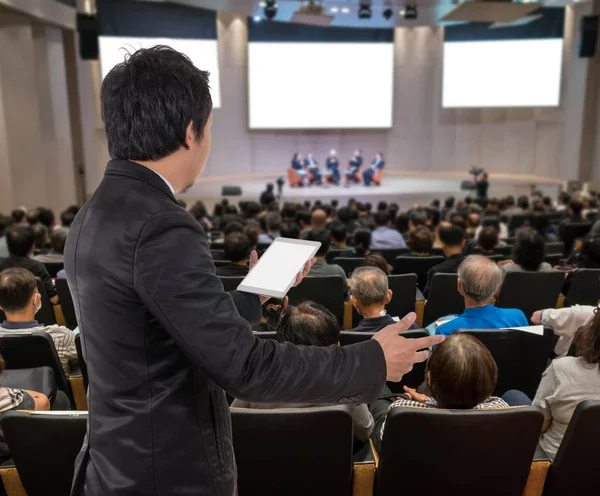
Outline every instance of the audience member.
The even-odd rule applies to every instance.
[[[408,243],[407,243],[411,250],[409,256],[418,257],[429,256],[433,247],[434,241],[434,236],[430,230],[423,226],[419,226],[408,233]]]
[[[520,309],[511,309],[499,308],[491,304],[490,300],[502,284],[502,274],[497,265],[485,257],[473,255],[466,258],[458,268],[458,274],[457,287],[460,294],[464,297],[465,305],[465,311],[457,317],[434,325],[437,334],[450,335],[458,329],[490,329],[527,326],[529,321]]]
[[[276,198],[274,192],[274,186],[271,182],[266,185],[266,190],[261,193],[260,198],[260,204],[267,207],[276,202]]]
[[[258,239],[258,243],[267,245],[280,236],[281,217],[279,213],[273,212],[269,212],[265,217],[266,233],[261,233]]]
[[[560,240],[564,240],[565,238],[566,226],[570,224],[577,223],[581,223],[587,221],[582,217],[583,205],[581,201],[573,199],[569,202],[568,207],[567,213],[567,217],[562,220],[559,225],[558,231]]]
[[[27,224],[31,227],[35,225],[39,224],[39,213],[38,209],[30,210],[27,214]]]
[[[41,307],[41,296],[38,291],[36,279],[30,271],[23,268],[10,268],[0,272],[0,307],[6,315],[6,320],[0,325],[0,333],[9,334],[39,332],[45,332],[50,335],[55,345],[57,353],[66,374],[70,374],[70,364],[77,361],[77,352],[75,344],[75,333],[68,328],[57,325],[45,325],[35,320],[35,315]]]
[[[259,226],[253,223],[249,223],[244,226],[244,233],[248,238],[250,242],[251,249],[256,249],[260,232]]]
[[[70,227],[75,218],[76,213],[75,215],[72,211],[67,210],[61,213],[61,225],[66,228]]]
[[[44,284],[48,296],[52,304],[58,304],[58,297],[50,276],[44,265],[40,262],[31,258],[33,254],[35,247],[34,237],[32,231],[27,227],[18,225],[10,228],[6,234],[9,257],[0,259],[0,271],[5,269],[14,267],[27,269],[35,276],[40,278]]]
[[[329,244],[330,235],[324,228],[319,230],[312,230],[307,233],[305,239],[309,241],[316,241],[322,243],[316,254],[316,261],[307,276],[311,277],[337,276],[342,277],[344,294],[348,293],[348,287],[345,270],[337,264],[328,264],[325,259],[326,256],[330,249]]]
[[[250,239],[244,234],[239,232],[235,232],[225,236],[224,240],[223,249],[226,259],[230,261],[232,265],[217,268],[215,273],[219,276],[243,276],[247,275],[249,269],[247,262],[250,255],[251,249]]]
[[[54,263],[58,262],[60,263],[64,262],[64,249],[66,242],[69,229],[65,227],[56,227],[53,231],[50,237],[50,250],[43,254],[35,256],[34,259],[43,263]]]
[[[343,250],[348,249],[348,245],[347,243],[348,237],[348,233],[345,224],[339,221],[335,221],[330,225],[331,241],[331,245],[332,249]]]
[[[481,221],[481,215],[477,212],[472,212],[468,214],[467,220],[467,224],[466,235],[470,238],[474,238]]]
[[[372,253],[364,257],[362,267],[377,267],[388,276],[391,274],[390,266],[385,258],[381,255],[377,253]]]
[[[368,203],[357,203],[357,212],[358,216],[357,219],[357,223],[360,227],[370,229],[374,229],[374,219],[371,213],[372,204]]]
[[[15,225],[26,224],[27,224],[26,213],[27,212],[20,208],[13,210],[11,213],[12,220]]]
[[[296,215],[297,222],[301,228],[301,232],[302,238],[311,228],[311,214],[308,212],[303,210],[299,210]]]
[[[509,237],[508,227],[506,223],[501,220],[500,216],[500,212],[499,208],[495,205],[488,205],[488,207],[484,210],[483,214],[484,216],[479,227],[477,229],[475,233],[475,239],[479,236],[480,231],[485,227],[496,227],[499,232],[499,239],[505,239]]]
[[[284,238],[295,239],[301,239],[301,234],[300,227],[294,222],[285,222],[281,224],[280,232],[280,236]]]
[[[519,207],[515,205],[515,201],[513,196],[509,196],[504,199],[505,209],[502,213],[505,216],[509,218],[515,215],[519,215],[523,213],[523,210]]]
[[[499,240],[499,233],[495,228],[491,227],[486,227],[481,230],[477,239],[477,243],[476,250],[485,255],[491,255],[495,254],[495,249],[498,244]]]
[[[518,198],[517,202],[518,208],[520,208],[523,214],[525,214],[529,213],[529,200],[527,196],[522,195]]]
[[[433,276],[437,273],[456,273],[460,265],[464,259],[463,250],[465,243],[465,238],[464,231],[459,227],[455,225],[451,225],[448,227],[440,227],[438,231],[439,240],[440,240],[444,254],[446,258],[443,262],[432,267],[428,272],[427,284],[423,292],[424,295],[427,296]]]
[[[428,213],[423,209],[417,208],[413,209],[409,212],[409,216],[408,225],[409,231],[412,231],[418,227],[426,225],[428,218]]]
[[[561,212],[566,211],[571,200],[571,196],[566,192],[562,191],[559,195],[557,201],[556,211]]]
[[[321,208],[317,208],[312,212],[311,219],[311,229],[314,230],[325,229],[327,222],[327,215],[325,211]]]
[[[553,270],[550,264],[544,262],[545,254],[545,245],[543,237],[534,229],[529,227],[524,227],[518,231],[515,240],[515,244],[513,249],[512,260],[503,261],[498,264],[501,266],[504,277],[509,272],[522,272],[526,271],[535,272],[548,272]]]
[[[43,254],[47,253],[50,249],[48,230],[44,225],[40,223],[34,226],[30,226],[29,228],[33,234],[34,238],[35,247],[34,254]]]
[[[37,209],[39,213],[39,219],[40,223],[44,225],[51,233],[56,225],[55,216],[54,212],[50,209],[43,207],[38,207]]]
[[[353,233],[358,227],[356,221],[352,217],[352,210],[348,207],[342,207],[337,210],[337,216],[338,220],[346,226],[346,229],[349,234]]]
[[[396,230],[391,228],[391,223],[388,212],[381,211],[376,213],[374,217],[375,229],[372,233],[370,249],[383,249],[406,248],[406,244],[402,235]]]
[[[593,236],[588,234],[583,240],[581,246],[578,251],[574,251],[569,259],[570,265],[561,267],[561,270],[565,270],[567,273],[561,293],[567,295],[574,278],[581,269],[600,269],[600,235]]]
[[[0,257],[3,258],[8,257],[9,255],[6,238],[5,234],[8,229],[12,223],[12,217],[7,217],[0,214]]]

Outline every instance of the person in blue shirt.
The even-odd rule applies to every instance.
[[[356,181],[356,175],[359,171],[362,165],[363,161],[361,150],[358,149],[354,151],[353,157],[349,160],[348,168],[344,171],[345,177],[345,185],[348,186],[349,180]]]
[[[406,248],[406,243],[401,233],[396,230],[391,228],[391,220],[389,214],[385,211],[378,211],[374,216],[375,228],[371,235],[371,240],[370,249],[385,249]]]
[[[459,329],[494,329],[529,326],[529,322],[524,313],[518,309],[497,308],[489,302],[502,284],[502,273],[500,269],[494,262],[483,256],[477,255],[471,255],[465,259],[459,267],[457,285],[459,293],[464,297],[465,305],[465,311],[454,318],[438,324],[435,330],[436,334],[450,335]]]
[[[335,185],[339,185],[340,181],[339,161],[337,157],[337,153],[335,149],[329,151],[329,155],[326,161],[327,170],[322,174],[332,178],[332,180]]]
[[[385,163],[383,159],[383,154],[380,152],[376,154],[376,155],[370,167],[363,171],[363,182],[365,186],[370,186],[372,181],[373,177],[378,169],[384,168]]]
[[[322,180],[321,173],[319,169],[318,162],[314,158],[312,153],[307,153],[307,157],[304,161],[304,165],[308,173],[312,175],[316,184],[320,185]]]
[[[308,177],[308,174],[304,168],[302,155],[298,153],[294,153],[291,162],[291,168],[294,169],[300,178],[302,185],[305,181]]]

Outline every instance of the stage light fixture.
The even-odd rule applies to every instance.
[[[266,18],[266,19],[271,20],[277,15],[278,9],[278,5],[275,0],[266,0],[264,10],[264,14]]]
[[[253,17],[253,21],[257,23],[262,21],[262,19],[259,15],[256,15]]]
[[[343,7],[341,10],[341,11],[343,14],[347,14],[350,13],[350,8],[348,7]]]
[[[394,13],[392,8],[388,7],[383,12],[383,16],[386,20],[390,20],[393,17]]]
[[[330,10],[331,13],[337,13],[339,12],[339,8],[337,7],[332,7]]]
[[[404,19],[407,20],[416,20],[418,16],[417,5],[415,4],[408,4],[405,6],[404,13]]]
[[[368,3],[360,3],[358,13],[358,18],[361,19],[370,19],[372,16],[372,12],[371,5]]]

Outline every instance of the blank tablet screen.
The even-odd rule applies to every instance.
[[[285,295],[304,265],[316,252],[321,243],[293,240],[281,240],[277,238],[262,256],[257,264],[244,279],[239,288],[240,290],[270,296],[281,297]]]

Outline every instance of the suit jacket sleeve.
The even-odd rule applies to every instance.
[[[373,340],[352,346],[306,347],[255,338],[248,322],[241,317],[230,294],[226,293],[215,271],[206,238],[200,236],[192,218],[174,218],[173,211],[156,213],[144,226],[137,244],[134,266],[134,288],[149,311],[161,324],[193,364],[207,374],[214,382],[237,398],[250,401],[271,402],[315,402],[367,403],[376,398],[385,383],[386,371],[384,355],[379,343]]]

